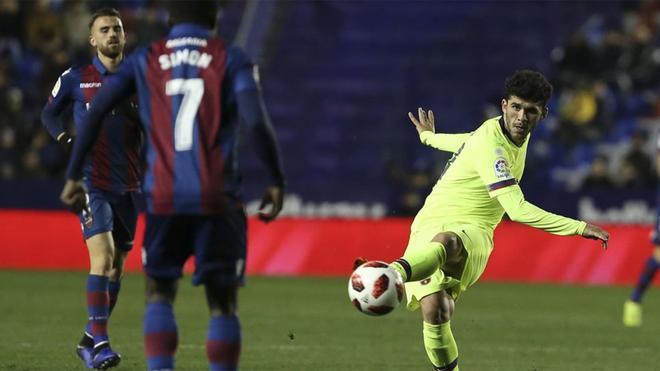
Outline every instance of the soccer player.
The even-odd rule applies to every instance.
[[[660,266],[660,204],[657,209],[655,228],[652,234],[652,241],[654,248],[652,255],[648,259],[641,272],[636,286],[628,300],[624,303],[623,318],[624,325],[630,327],[637,327],[642,325],[642,309],[641,302],[643,296]],[[660,176],[660,134],[657,139],[656,164],[656,171]],[[660,188],[658,191],[658,200],[660,200]]]
[[[215,26],[217,10],[214,1],[170,2],[170,23],[174,25],[166,37],[134,52],[123,62],[119,70],[101,89],[92,103],[73,148],[67,174],[67,181],[61,195],[62,202],[77,211],[84,205],[83,185],[80,181],[82,160],[101,128],[101,118],[123,97],[137,91],[141,122],[145,131],[147,165],[143,190],[147,203],[146,225],[143,261],[147,277],[144,328],[145,351],[149,370],[173,370],[178,335],[173,306],[184,263],[189,256],[195,255],[194,285],[204,284],[210,315],[206,348],[211,370],[237,370],[241,341],[241,334],[237,312],[237,288],[243,283],[246,252],[246,219],[241,197],[237,159],[239,122],[245,122],[247,131],[258,143],[257,152],[268,167],[268,186],[262,200],[262,208],[271,206],[270,210],[261,210],[260,217],[266,221],[274,220],[282,208],[284,179],[277,143],[262,100],[256,70],[244,52],[211,35],[209,30]]]
[[[577,235],[602,241],[605,248],[609,236],[607,232],[594,225],[549,213],[526,201],[518,184],[522,176],[531,131],[548,113],[546,105],[553,89],[543,75],[535,71],[520,70],[506,80],[504,97],[501,102],[502,115],[485,121],[472,134],[435,134],[433,113],[419,109],[417,118],[410,112],[409,116],[419,133],[422,143],[455,154],[447,163],[443,173],[412,223],[409,242],[403,257],[390,264],[406,283],[408,309],[413,310],[421,307],[423,323],[423,339],[428,357],[435,370],[458,370],[458,349],[452,333],[450,321],[459,294],[477,281],[484,270],[493,246],[493,232],[506,211],[510,219],[557,235]]]
[[[103,116],[104,128],[92,150],[82,163],[82,173],[88,193],[89,208],[80,214],[83,235],[89,252],[90,268],[87,284],[88,323],[76,352],[89,368],[106,368],[114,366],[120,361],[120,356],[111,350],[107,330],[108,319],[117,301],[125,259],[132,247],[137,217],[136,195],[140,187],[140,167],[139,154],[142,136],[137,117],[137,108],[129,99],[118,101],[113,112]],[[91,64],[69,68],[59,77],[42,112],[42,123],[57,141],[70,150],[73,138],[66,130],[60,116],[72,106],[75,125],[78,132],[82,130],[82,119],[92,99],[110,75],[116,72],[124,56],[125,35],[119,12],[111,8],[104,8],[95,12],[89,21],[90,43],[96,52]]]

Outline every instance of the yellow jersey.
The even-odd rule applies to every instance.
[[[487,120],[471,134],[435,134],[431,132],[424,132],[419,136],[423,143],[442,150],[454,152],[453,156],[447,163],[444,171],[415,218],[411,228],[414,230],[448,222],[474,225],[492,234],[495,228],[501,220],[506,211],[497,197],[510,193],[516,197],[502,198],[509,207],[509,214],[516,214],[516,220],[559,235],[581,234],[585,227],[586,223],[546,212],[525,201],[518,183],[523,175],[529,136],[521,146],[517,146],[505,134],[503,117],[499,116]]]

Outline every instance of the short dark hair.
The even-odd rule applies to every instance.
[[[181,23],[188,23],[186,22],[201,24],[211,29],[215,27],[217,15],[218,7],[217,1],[213,0],[196,0],[188,1],[178,0],[168,1],[169,17],[170,26]]]
[[[553,87],[541,73],[533,70],[518,70],[513,75],[506,79],[505,86],[504,98],[507,99],[514,95],[524,100],[537,103],[537,102],[541,102],[544,107],[552,95]]]
[[[97,10],[91,15],[91,18],[88,25],[89,29],[91,30],[94,23],[97,18],[107,16],[121,18],[119,11],[116,9],[108,7],[104,7]]]

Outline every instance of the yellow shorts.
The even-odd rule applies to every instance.
[[[422,249],[438,234],[444,232],[453,232],[460,238],[467,252],[467,260],[460,277],[453,277],[446,274],[443,270],[439,269],[430,277],[421,281],[409,282],[404,285],[407,297],[407,307],[410,311],[420,307],[419,301],[426,296],[444,290],[456,300],[462,292],[475,283],[483,273],[493,247],[492,234],[473,225],[461,224],[451,224],[447,223],[419,229],[412,231],[405,254],[414,254],[415,249]]]

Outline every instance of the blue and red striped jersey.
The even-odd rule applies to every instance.
[[[143,187],[148,211],[153,214],[207,214],[220,212],[229,200],[240,198],[240,178],[237,159],[240,122],[244,122],[256,141],[258,153],[267,165],[273,184],[284,185],[284,179],[278,147],[263,104],[251,61],[240,48],[226,46],[223,40],[211,36],[209,30],[199,25],[189,23],[174,25],[168,36],[134,52],[123,62],[119,70],[97,95],[86,118],[85,132],[80,133],[74,147],[67,175],[72,180],[79,176],[80,158],[95,136],[103,113],[108,111],[117,100],[136,91],[138,96],[140,117],[146,137],[145,148],[147,164]]]
[[[142,136],[138,118],[137,99],[124,99],[108,114],[103,119],[104,125],[96,142],[84,161],[82,172],[89,187],[116,192],[137,191],[140,187],[140,152]],[[81,131],[82,119],[94,96],[111,74],[96,56],[91,64],[69,68],[58,79],[42,112],[42,123],[55,139],[66,130],[59,116],[72,107],[76,132]]]

